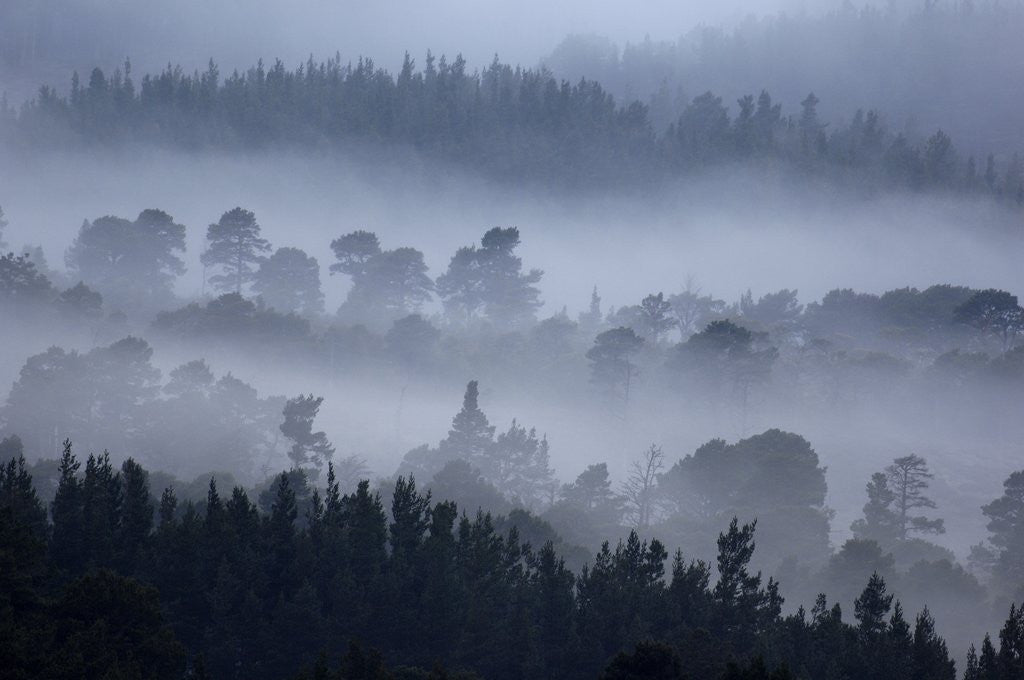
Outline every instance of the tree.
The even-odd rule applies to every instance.
[[[28,255],[17,256],[12,253],[0,254],[0,301],[27,304],[47,302],[54,296],[55,292],[48,278],[40,273]]]
[[[733,517],[727,531],[719,534],[717,541],[718,550],[717,563],[719,579],[712,592],[714,599],[720,606],[720,613],[726,638],[740,648],[747,649],[753,644],[757,634],[769,622],[775,619],[781,610],[782,600],[774,580],[770,578],[766,588],[762,588],[762,577],[760,572],[752,575],[748,568],[755,549],[754,537],[757,525],[757,519],[748,524],[739,525],[737,517]]]
[[[893,464],[886,468],[886,477],[894,498],[893,502],[896,519],[897,536],[902,540],[906,540],[910,532],[921,533],[945,533],[944,524],[942,519],[929,519],[923,516],[911,514],[916,510],[936,508],[936,504],[923,492],[929,487],[928,480],[935,476],[928,471],[926,460],[916,455],[912,454],[894,460]]]
[[[652,444],[643,454],[639,461],[633,461],[629,475],[622,488],[622,494],[626,500],[633,527],[639,531],[643,531],[649,528],[656,509],[657,501],[657,480],[664,467],[664,455],[661,447]]]
[[[359,230],[333,240],[330,245],[338,261],[330,266],[330,274],[341,273],[355,278],[364,274],[367,263],[382,252],[376,235],[371,232]]]
[[[613,488],[606,463],[590,464],[573,482],[562,486],[559,500],[545,512],[544,518],[551,522],[567,542],[590,546],[598,546],[610,535],[615,535],[621,530],[624,511],[624,500]]]
[[[926,140],[923,157],[924,172],[926,180],[932,186],[947,188],[952,187],[955,181],[958,165],[957,155],[950,138],[943,130],[939,130]]]
[[[51,558],[55,566],[68,572],[75,573],[83,568],[85,555],[84,534],[85,526],[82,483],[78,476],[80,464],[72,452],[71,441],[65,440],[59,466],[59,479],[57,491],[50,508],[53,525],[53,530],[50,548]]]
[[[600,680],[682,680],[687,677],[683,672],[681,661],[678,654],[671,646],[655,642],[639,642],[633,653],[619,652],[600,676]]]
[[[185,227],[174,222],[171,216],[160,210],[146,209],[134,221],[112,216],[104,216],[91,222],[85,221],[65,257],[69,270],[84,281],[98,289],[113,306],[129,305],[135,307],[165,303],[173,297],[173,285],[176,278],[185,272],[185,265],[179,255],[185,252]]]
[[[486,459],[482,461],[481,470],[485,476],[508,496],[529,509],[550,500],[557,487],[553,472],[549,464],[549,447],[546,437],[538,438],[535,428],[528,430],[513,420],[508,431],[499,434],[489,449]]]
[[[429,367],[434,357],[442,333],[431,322],[419,314],[412,314],[395,321],[385,335],[385,346],[396,363],[407,369],[421,369]]]
[[[581,312],[578,317],[578,322],[581,329],[587,333],[595,333],[599,328],[603,319],[603,315],[601,309],[601,298],[595,285],[593,288],[589,305],[587,312]]]
[[[911,677],[915,680],[956,680],[955,663],[949,656],[947,646],[944,640],[936,634],[934,620],[927,607],[916,618],[913,640],[912,655],[912,670]]]
[[[331,266],[331,273],[343,273],[351,278],[352,286],[339,312],[358,320],[374,323],[389,322],[418,312],[432,297],[434,284],[428,275],[422,252],[413,248],[405,247],[385,251],[381,249],[375,233],[356,231],[334,240],[331,245],[338,262]]]
[[[819,122],[816,108],[820,100],[811,92],[801,103],[802,112],[799,121],[799,129],[801,137],[801,146],[805,155],[817,155],[824,137],[824,125]]]
[[[82,282],[61,292],[56,301],[57,305],[63,310],[74,316],[81,318],[98,318],[102,313],[103,298],[101,294],[91,289]]]
[[[704,391],[717,395],[723,387],[730,386],[745,408],[750,390],[755,384],[767,382],[770,377],[772,367],[778,355],[777,348],[763,345],[765,334],[756,334],[726,319],[711,322],[702,331],[691,336],[684,342],[677,345],[668,361],[668,367],[686,382],[691,382]]]
[[[284,421],[280,426],[280,432],[293,443],[288,453],[296,468],[311,464],[319,468],[332,457],[335,450],[328,440],[324,431],[313,432],[313,422],[323,401],[323,397],[315,397],[311,394],[307,396],[301,395],[287,401],[283,409]]]
[[[121,466],[121,484],[123,489],[118,527],[117,548],[119,554],[118,567],[123,574],[135,574],[147,543],[153,523],[154,509],[150,494],[147,472],[131,458],[127,458]]]
[[[658,488],[671,514],[663,526],[665,530],[683,531],[691,542],[714,534],[714,530],[730,517],[738,515],[758,517],[762,539],[761,557],[774,563],[790,556],[798,556],[804,562],[823,562],[829,554],[829,511],[825,504],[827,488],[824,469],[816,452],[808,441],[797,434],[772,429],[730,444],[720,439],[708,441],[680,460],[658,479]]]
[[[645,297],[640,304],[639,317],[640,333],[654,343],[658,343],[661,337],[675,326],[675,320],[668,316],[672,308],[671,303],[665,300],[663,293],[659,292],[657,295],[651,294]]]
[[[889,481],[886,473],[878,472],[873,474],[866,488],[868,500],[863,509],[864,517],[855,521],[850,527],[855,536],[860,539],[874,540],[884,545],[896,540],[900,534],[899,519],[891,508],[897,497],[889,487]]]
[[[1008,349],[1014,337],[1024,329],[1024,310],[1018,303],[1018,297],[1002,290],[988,289],[976,293],[954,310],[954,321],[972,326],[985,333],[994,335],[1001,339],[1004,352]]]
[[[621,397],[624,402],[628,402],[632,382],[640,370],[629,359],[639,350],[645,341],[630,328],[620,327],[600,333],[595,339],[594,345],[586,352],[586,357],[590,362],[591,382],[603,389],[610,398],[615,399]]]
[[[684,340],[703,328],[710,322],[723,315],[726,311],[726,303],[709,295],[704,296],[700,295],[700,288],[694,285],[693,281],[688,279],[685,290],[668,298],[673,313]]]
[[[316,259],[297,248],[279,248],[268,258],[262,261],[254,279],[253,290],[262,297],[268,306],[284,313],[297,313],[308,316],[314,316],[323,312],[323,302],[324,298],[320,285],[319,266]]]
[[[169,375],[169,382],[162,388],[166,393],[176,396],[206,394],[210,391],[214,384],[215,378],[207,363],[202,358],[184,364],[172,370]]]
[[[209,267],[219,267],[222,272],[211,277],[210,281],[218,290],[240,294],[244,285],[256,279],[256,268],[263,260],[262,253],[270,251],[270,244],[260,236],[261,229],[253,212],[237,207],[222,215],[217,223],[209,225],[207,233],[208,246],[200,258],[203,265]]]
[[[389,320],[417,312],[432,298],[433,284],[428,275],[422,252],[411,247],[401,247],[396,249],[384,251],[369,260],[359,276],[353,278],[354,285],[346,301],[346,306],[350,306],[365,316],[371,312],[382,313]]]
[[[879,637],[886,631],[885,617],[889,614],[893,599],[893,595],[887,593],[885,581],[876,571],[871,577],[866,587],[854,602],[855,610],[855,617],[859,623],[859,631],[862,637],[870,639]]]
[[[483,234],[480,249],[473,246],[460,248],[450,261],[447,271],[437,279],[437,288],[450,318],[466,322],[473,320],[478,310],[482,308],[488,320],[500,329],[511,330],[533,321],[537,310],[541,305],[537,286],[544,273],[536,268],[523,274],[521,258],[514,254],[520,243],[519,229],[514,227],[504,228],[496,227]]]
[[[1001,591],[1015,596],[1014,591],[1024,590],[1024,470],[1012,472],[1003,484],[1003,495],[982,507],[982,511],[988,521],[986,527],[989,532],[989,540],[995,549],[992,567],[993,575]]]
[[[749,289],[741,298],[739,307],[743,318],[766,327],[793,321],[800,315],[803,307],[798,303],[797,290],[783,289],[774,293],[769,293],[759,298],[757,302],[753,302],[752,294]]]
[[[492,445],[495,429],[490,423],[478,404],[479,394],[478,383],[475,379],[467,384],[462,408],[454,417],[446,439],[442,440],[438,448],[443,462],[455,459],[462,459],[477,467],[485,460]]]

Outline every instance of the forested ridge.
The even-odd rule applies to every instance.
[[[1024,195],[1024,0],[649,0],[638,3],[447,0],[420,4],[294,0],[0,0],[0,680],[1024,680],[1024,278],[1019,266]]]
[[[121,677],[293,677],[305,670],[315,677],[443,677],[442,673],[503,677],[951,678],[958,676],[931,611],[942,611],[954,626],[974,627],[1021,598],[1023,471],[1008,475],[1002,495],[981,508],[990,534],[972,550],[967,569],[931,538],[947,530],[928,488],[934,474],[923,456],[901,455],[866,481],[866,503],[849,539],[833,551],[824,467],[807,439],[775,428],[730,443],[716,438],[673,462],[656,443],[641,453],[618,486],[605,463],[591,463],[567,484],[555,477],[546,435],[513,418],[507,429],[494,426],[481,406],[478,381],[470,381],[446,438],[408,450],[393,475],[368,483],[366,459],[342,454],[314,424],[324,398],[270,396],[196,358],[162,376],[147,340],[121,333],[135,329],[210,357],[249,353],[268,363],[289,358],[340,378],[408,379],[480,371],[493,380],[511,372],[617,420],[651,397],[691,399],[689,409],[745,414],[777,399],[801,399],[807,408],[847,408],[863,398],[907,409],[902,397],[940,390],[954,394],[950,412],[1010,413],[1024,388],[1020,343],[1024,311],[1011,292],[944,285],[874,295],[839,289],[804,307],[791,289],[728,303],[693,287],[606,311],[597,292],[576,321],[563,312],[539,321],[541,271],[523,265],[516,228],[495,228],[455,253],[443,274],[433,279],[412,247],[383,248],[375,234],[356,230],[333,239],[331,270],[350,279],[349,297],[334,316],[325,315],[317,261],[296,248],[272,249],[250,211],[236,207],[209,226],[204,260],[218,296],[179,307],[171,285],[180,272],[185,228],[160,210],[146,210],[133,220],[109,216],[85,223],[67,253],[68,274],[48,269],[40,250],[0,258],[0,292],[5,316],[27,327],[42,321],[114,341],[83,352],[55,347],[27,358],[2,410],[4,545],[13,596],[4,601],[10,665],[28,676],[79,677],[83,665]],[[1014,608],[997,642],[979,640],[963,677],[1003,680],[1020,672],[1022,615]],[[76,459],[68,442],[59,461],[48,457],[64,431],[119,454],[119,469],[107,453]],[[896,606],[895,589],[921,609],[919,617]],[[426,316],[421,307],[439,295],[443,310]],[[666,545],[687,547],[669,567]],[[269,474],[284,459],[292,468],[275,477]],[[716,568],[700,560],[711,551],[719,554]],[[784,610],[786,583],[797,598]]]
[[[338,147],[352,153],[366,143],[379,154],[382,147],[409,148],[495,178],[591,188],[597,185],[642,185],[734,162],[752,162],[764,172],[790,171],[825,176],[841,184],[868,190],[905,188],[990,194],[1017,204],[1024,200],[1024,166],[1013,150],[999,149],[982,158],[958,153],[952,138],[940,129],[919,139],[888,129],[880,111],[853,111],[842,126],[819,118],[814,92],[802,99],[799,111],[784,111],[767,91],[743,96],[734,105],[709,91],[690,100],[664,133],[653,130],[647,105],[637,101],[617,102],[597,81],[582,79],[574,83],[557,79],[548,70],[514,67],[496,60],[483,70],[470,72],[460,55],[451,61],[428,54],[421,70],[408,55],[396,76],[376,66],[370,58],[344,64],[338,57],[319,62],[312,59],[292,70],[279,61],[223,76],[212,61],[204,72],[187,73],[177,67],[144,76],[136,87],[129,62],[109,76],[97,67],[84,81],[75,73],[66,97],[48,85],[18,111],[4,103],[0,115],[8,144],[33,147],[149,143],[189,149],[242,149]]]
[[[283,473],[272,482],[270,511],[261,513],[240,486],[223,496],[212,478],[203,503],[178,502],[172,487],[153,497],[145,470],[129,458],[117,470],[107,455],[87,457],[84,471],[67,441],[49,517],[20,456],[0,467],[0,559],[4,563],[0,623],[6,677],[206,678],[473,678],[796,678],[957,678],[955,667],[927,609],[912,617],[887,591],[884,579],[874,573],[856,600],[852,618],[821,594],[811,607],[784,616],[777,583],[747,569],[755,547],[756,523],[733,522],[719,535],[716,567],[675,554],[670,563],[663,543],[633,534],[613,547],[607,543],[577,575],[568,570],[550,542],[537,547],[521,540],[516,527],[500,532],[490,514],[473,513],[419,491],[413,478],[399,477],[391,490],[390,513],[365,480],[343,494],[330,467],[325,489],[314,491],[300,514],[295,478],[306,495],[305,476]],[[1013,605],[996,643],[989,637],[970,651],[963,677],[969,680],[1011,680],[1024,674],[1024,613]]]

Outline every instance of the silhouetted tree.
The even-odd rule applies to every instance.
[[[209,225],[207,233],[207,248],[201,255],[201,263],[207,267],[218,267],[221,271],[210,278],[210,282],[219,290],[241,293],[243,286],[255,280],[257,268],[263,260],[262,254],[271,250],[270,244],[260,236],[261,230],[253,212],[237,207],[222,215],[217,223]]]
[[[283,409],[284,420],[280,426],[280,432],[293,443],[288,455],[296,467],[312,464],[319,469],[336,451],[323,431],[313,432],[313,423],[323,402],[323,397],[315,397],[311,394],[307,396],[301,395],[287,401]]]
[[[931,509],[937,506],[924,492],[928,487],[928,480],[935,476],[929,472],[926,461],[920,457],[912,454],[894,460],[893,464],[886,468],[886,475],[893,497],[893,507],[899,539],[905,540],[910,532],[921,533],[945,533],[944,524],[942,519],[930,519],[926,517],[912,514],[919,509]]]
[[[264,299],[267,305],[284,313],[298,313],[309,316],[317,315],[323,311],[323,294],[320,287],[319,266],[316,259],[297,248],[279,248],[268,258],[264,259],[254,277],[253,290]]]
[[[586,358],[590,361],[591,381],[602,389],[611,398],[616,399],[621,398],[624,402],[628,402],[633,381],[640,371],[630,359],[641,347],[644,341],[631,328],[619,327],[601,333],[595,339],[594,345],[586,352]]]

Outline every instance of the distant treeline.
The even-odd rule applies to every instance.
[[[700,171],[708,167],[738,161],[755,161],[769,169],[796,169],[856,186],[952,190],[994,194],[1016,202],[1024,201],[1024,172],[1018,155],[998,163],[993,156],[979,159],[958,156],[952,139],[940,130],[925,139],[911,139],[886,129],[877,111],[855,111],[846,125],[827,124],[817,114],[818,97],[807,94],[798,113],[785,115],[767,92],[740,98],[733,116],[722,99],[709,92],[692,99],[664,134],[653,131],[647,106],[637,101],[619,103],[596,81],[562,82],[547,72],[495,62],[481,71],[469,73],[461,56],[451,62],[428,55],[421,71],[408,56],[395,76],[366,59],[349,65],[336,58],[288,69],[279,60],[268,68],[262,64],[223,78],[212,61],[206,71],[189,74],[177,67],[143,77],[137,88],[128,63],[109,76],[95,68],[84,83],[75,73],[67,97],[47,86],[18,112],[5,105],[0,111],[9,144],[58,146],[150,142],[186,149],[345,146],[361,143],[413,148],[431,157],[452,161],[497,178],[583,186],[611,183],[633,185]]]
[[[567,569],[550,542],[536,547],[522,541],[516,528],[499,530],[490,514],[460,514],[456,505],[419,492],[413,479],[399,478],[390,490],[390,511],[364,480],[350,493],[342,493],[332,473],[300,511],[296,491],[307,491],[302,474],[283,473],[273,482],[269,511],[261,511],[240,486],[224,497],[212,478],[204,501],[179,503],[172,487],[153,498],[147,472],[130,458],[117,470],[106,456],[89,456],[83,468],[67,443],[60,465],[58,486],[48,512],[39,499],[23,458],[15,455],[0,468],[0,651],[5,674],[14,677],[85,678],[342,678],[349,680],[400,678],[546,678],[787,680],[791,678],[854,678],[954,680],[959,674],[927,608],[910,617],[875,573],[856,599],[852,618],[820,594],[811,609],[784,616],[777,582],[750,571],[756,525],[733,521],[719,537],[716,567],[678,554],[671,560],[659,540],[642,540],[635,532],[617,546],[606,544],[578,575]],[[978,651],[972,646],[963,675],[966,680],[1011,680],[1024,674],[1024,611],[1009,605],[1009,616],[995,644],[987,635]]]

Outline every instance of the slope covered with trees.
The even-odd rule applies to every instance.
[[[453,503],[422,495],[413,479],[397,478],[388,509],[365,481],[343,494],[331,467],[325,488],[309,491],[305,476],[282,473],[274,480],[270,510],[262,513],[241,486],[224,495],[211,478],[204,501],[179,503],[172,487],[153,497],[146,471],[129,458],[117,470],[106,456],[88,456],[84,470],[67,442],[49,515],[39,499],[23,458],[15,456],[0,468],[0,557],[4,565],[0,620],[5,669],[29,677],[214,677],[282,678],[325,677],[336,664],[340,678],[398,678],[455,677],[516,678],[807,678],[842,677],[955,679],[959,676],[927,608],[909,620],[876,572],[856,599],[852,619],[820,594],[811,609],[784,616],[777,583],[748,569],[755,547],[755,525],[732,520],[718,538],[716,567],[676,554],[669,565],[663,543],[633,534],[613,547],[608,542],[578,574],[567,569],[550,542],[537,547],[522,541],[516,528],[498,532],[491,514],[463,512]],[[1012,606],[997,646],[986,636],[979,653],[971,649],[964,676],[968,680],[1018,677],[1022,670],[1024,628],[1020,610]]]
[[[144,76],[136,87],[129,63],[109,76],[97,68],[84,81],[75,74],[66,97],[46,85],[23,109],[0,108],[0,129],[15,146],[122,145],[129,142],[145,142],[189,149],[315,148],[326,145],[351,151],[369,146],[374,156],[409,149],[500,179],[586,188],[598,185],[637,186],[734,162],[752,163],[763,172],[795,171],[809,177],[821,175],[855,189],[905,188],[990,194],[1015,203],[1024,201],[1022,162],[1019,156],[959,154],[950,136],[940,129],[911,135],[887,127],[878,110],[852,110],[843,125],[821,119],[813,91],[802,99],[799,111],[785,111],[763,90],[739,97],[736,110],[710,91],[689,99],[664,131],[652,126],[648,106],[638,101],[617,101],[598,81],[582,79],[572,83],[555,78],[549,71],[513,67],[496,60],[482,71],[470,72],[461,56],[449,61],[428,54],[420,71],[408,54],[400,71],[393,75],[367,59],[344,65],[338,58],[288,68],[280,61],[223,77],[212,61],[206,71],[189,74],[175,68]]]

